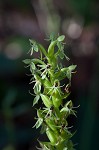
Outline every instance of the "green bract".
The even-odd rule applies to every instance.
[[[66,59],[66,61],[70,59],[65,55],[64,45],[63,41],[64,43],[65,36],[63,35],[59,36],[55,38],[54,34],[51,34],[49,38],[50,43],[47,50],[40,44],[33,40],[30,40],[31,47],[30,51],[30,55],[33,55],[35,51],[36,52],[40,51],[41,58],[39,59],[35,58],[29,59],[24,60],[25,65],[30,68],[31,75],[32,77],[30,81],[30,83],[34,84],[33,87],[34,95],[33,106],[37,104],[38,104],[40,100],[42,102],[42,106],[41,107],[37,109],[37,120],[34,126],[32,126],[37,128],[41,127],[41,132],[42,134],[46,134],[48,138],[48,141],[44,142],[45,141],[39,141],[42,150],[74,150],[74,146],[71,140],[71,138],[73,135],[70,130],[69,127],[67,119],[70,115],[75,115],[76,117],[76,112],[74,109],[73,104],[71,100],[67,101],[66,99],[70,94],[70,89],[71,83],[72,73],[76,73],[75,72],[76,65],[73,65],[62,67],[61,62],[60,64],[61,59],[67,58]],[[66,83],[65,82],[66,77],[68,82],[69,83]],[[62,86],[60,83],[64,83]],[[64,82],[60,81],[64,80]]]

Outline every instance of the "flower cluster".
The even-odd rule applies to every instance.
[[[47,137],[48,137],[48,141],[44,142],[45,141],[39,141],[41,148],[38,149],[47,150],[74,150],[74,146],[70,138],[74,135],[69,131],[69,128],[67,120],[68,116],[73,115],[77,116],[76,115],[76,111],[74,109],[73,104],[71,100],[67,101],[66,98],[70,95],[70,91],[69,88],[71,85],[71,80],[72,74],[76,67],[76,65],[71,65],[67,67],[63,67],[61,63],[60,62],[61,59],[66,58],[68,62],[69,58],[65,55],[64,50],[64,45],[63,40],[64,42],[65,36],[63,35],[56,37],[52,36],[51,35],[49,40],[50,42],[49,46],[47,51],[41,44],[40,44],[33,40],[30,40],[31,47],[30,54],[31,55],[33,55],[34,51],[36,52],[40,51],[40,59],[36,58],[29,59],[25,59],[23,62],[30,68],[30,70],[32,77],[30,81],[30,83],[34,83],[34,87],[33,88],[35,97],[33,101],[33,106],[37,104],[40,100],[41,102],[42,100],[43,106],[38,109],[37,110],[37,120],[34,126],[36,129],[40,127],[41,127],[41,134],[46,133]],[[61,86],[61,81],[65,79],[66,77],[68,81],[69,82]]]

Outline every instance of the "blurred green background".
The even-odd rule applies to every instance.
[[[98,113],[99,114],[99,71],[99,1],[95,0],[0,0],[0,150],[36,150],[35,146],[37,145],[36,139],[39,137],[39,130],[31,129],[34,124],[34,118],[36,114],[35,109],[32,108],[33,97],[28,93],[29,89],[32,93],[32,85],[29,85],[30,77],[25,74],[29,74],[29,70],[24,68],[24,63],[23,65],[22,60],[28,57],[27,53],[30,48],[30,45],[28,39],[32,38],[40,42],[47,48],[48,44],[44,39],[49,33],[53,32],[63,34],[66,36],[66,54],[71,58],[70,63],[77,64],[77,73],[73,76],[72,83],[72,92],[71,97],[73,101],[75,106],[81,105],[78,109],[78,117],[70,119],[70,121],[74,126],[74,130],[78,129],[73,139],[75,146],[77,150],[98,150],[99,119]],[[65,65],[68,62],[64,62]]]

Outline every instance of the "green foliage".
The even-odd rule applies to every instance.
[[[63,40],[64,42],[65,37],[64,35],[58,36],[56,39],[54,35],[50,35],[49,39],[50,43],[50,44],[47,51],[45,49],[42,45],[33,40],[30,40],[31,46],[30,55],[33,55],[34,50],[36,52],[40,51],[41,57],[40,59],[27,59],[23,61],[29,68],[30,66],[30,71],[32,76],[31,81],[31,83],[35,83],[33,88],[35,96],[34,100],[33,101],[33,106],[35,105],[41,100],[43,104],[43,106],[38,109],[37,110],[37,120],[34,126],[32,126],[37,128],[41,127],[41,134],[45,133],[47,135],[49,142],[39,142],[42,150],[74,150],[74,146],[70,138],[74,135],[69,131],[69,128],[67,120],[68,116],[73,115],[77,116],[76,115],[76,111],[74,109],[72,101],[68,101],[65,99],[69,96],[70,92],[68,89],[71,84],[72,72],[73,74],[76,67],[76,65],[71,65],[67,67],[60,67],[59,59],[61,59],[65,58],[68,60],[70,59],[65,55],[64,50],[64,45]],[[61,85],[61,81],[65,79],[66,78],[68,79],[68,83],[63,85]]]

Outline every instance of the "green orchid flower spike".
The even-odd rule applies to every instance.
[[[33,102],[33,107],[39,103],[41,100],[43,105],[39,108],[35,108],[37,109],[37,114],[36,118],[37,120],[34,126],[36,129],[41,128],[41,134],[46,134],[47,138],[48,138],[47,141],[39,141],[40,146],[40,147],[42,147],[37,149],[46,150],[75,150],[74,145],[71,139],[74,134],[75,133],[71,133],[68,121],[67,120],[70,115],[72,115],[76,116],[75,106],[74,108],[73,105],[72,100],[67,101],[67,98],[70,94],[70,90],[72,75],[75,71],[76,65],[72,65],[64,67],[61,66],[60,63],[62,59],[66,59],[66,61],[69,61],[69,59],[64,52],[64,42],[65,36],[63,35],[56,37],[55,37],[51,35],[49,40],[48,41],[50,42],[49,46],[47,51],[41,44],[40,44],[33,40],[29,40],[31,45],[30,54],[32,58],[23,60],[23,61],[30,69],[31,74],[32,78],[30,79],[30,83],[33,83],[33,96],[35,96]],[[41,56],[40,59],[32,57],[34,53],[38,53],[39,51]],[[64,79],[67,79],[68,83],[61,85],[61,84]]]

